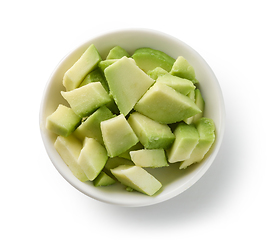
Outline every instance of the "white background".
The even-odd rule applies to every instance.
[[[271,62],[270,5],[268,0],[248,1],[233,0],[223,1],[208,0],[172,1],[81,1],[43,1],[0,1],[0,32],[1,124],[0,205],[1,239],[91,239],[95,238],[104,239],[199,239],[203,237],[210,239],[271,239],[270,225],[271,201],[270,110],[270,74]],[[46,154],[40,135],[39,126],[39,108],[44,88],[51,73],[60,60],[71,50],[92,37],[113,30],[124,28],[148,28],[164,32],[180,39],[199,52],[215,72],[223,92],[227,113],[225,137],[220,151],[214,163],[204,176],[191,188],[173,199],[153,206],[137,208],[124,208],[101,203],[86,196],[68,184],[56,170]]]

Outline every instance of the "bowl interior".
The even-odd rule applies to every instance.
[[[55,69],[48,81],[41,104],[40,115],[40,126],[42,138],[47,152],[52,162],[61,175],[72,185],[78,190],[91,197],[98,200],[109,203],[124,206],[144,206],[153,204],[167,200],[181,193],[193,185],[208,169],[214,160],[221,144],[224,132],[224,128],[225,112],[223,99],[220,87],[214,73],[202,57],[194,50],[186,44],[175,38],[162,33],[150,30],[138,29],[140,30],[121,30],[105,34],[92,39],[86,42],[68,54],[59,64]],[[216,140],[210,151],[202,162],[190,167],[185,170],[178,170],[179,164],[173,164],[169,167],[160,169],[146,169],[151,173],[163,184],[163,188],[154,196],[150,197],[137,192],[126,192],[123,186],[116,184],[109,187],[94,187],[91,182],[83,183],[76,179],[60,157],[53,146],[56,136],[45,128],[46,117],[52,113],[57,107],[59,103],[67,105],[67,102],[61,96],[60,91],[65,90],[62,84],[62,80],[64,73],[68,70],[87,48],[90,44],[94,44],[104,59],[111,48],[117,45],[121,46],[131,54],[138,48],[143,47],[149,47],[163,51],[174,58],[183,55],[194,68],[199,82],[199,87],[206,103],[205,116],[213,119],[216,126]]]

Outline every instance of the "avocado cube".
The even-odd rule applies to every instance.
[[[158,168],[162,167],[169,166],[164,149],[142,149],[140,150],[134,151],[130,151],[131,159],[135,164],[137,166],[143,167]]]
[[[212,119],[203,117],[204,118],[199,119],[196,125],[197,130],[199,134],[199,141],[198,143],[192,152],[189,158],[184,161],[180,163],[180,169],[184,169],[193,164],[201,161],[204,157],[208,151],[209,151],[215,140],[215,127],[214,123]]]
[[[205,102],[203,98],[200,90],[198,89],[196,89],[195,92],[195,103],[199,108],[202,112],[197,114],[193,117],[193,122],[196,123],[197,123],[198,120],[203,117],[203,115],[205,107]]]
[[[79,164],[78,160],[82,147],[82,143],[75,137],[72,135],[67,136],[69,137],[58,136],[54,144],[54,146],[57,151],[61,157],[62,159],[69,168],[75,177],[81,181],[84,182],[89,180],[83,170]]]
[[[158,77],[156,81],[159,82],[163,83],[171,87],[176,90],[176,91],[181,93],[185,95],[187,95],[189,92],[194,91],[195,87],[193,83],[189,80],[175,76],[174,76],[170,74],[165,74],[163,75]]]
[[[64,75],[63,80],[63,84],[65,87],[67,91],[73,90],[79,86],[87,74],[97,67],[98,63],[102,60],[100,55],[95,46],[92,43],[82,55],[75,63]]]
[[[190,80],[195,84],[196,83],[198,83],[198,81],[195,76],[195,71],[194,69],[189,63],[183,56],[179,56],[174,63],[170,72],[170,74],[183,78]]]
[[[149,173],[144,169],[138,166],[132,166],[122,165],[112,169],[111,170],[112,174],[124,185],[140,192],[146,194],[150,196],[154,195],[162,186],[162,185],[154,176]]]
[[[106,68],[104,73],[109,85],[110,91],[121,113],[125,116],[132,110],[134,106],[137,102],[154,82],[154,80],[152,79],[138,67],[133,59],[125,57],[123,57],[111,65]]]
[[[78,158],[78,162],[81,167],[90,181],[94,180],[99,174],[102,170],[105,165],[108,158],[106,149],[102,146],[99,142],[92,138],[85,138],[84,142],[83,147]]]
[[[134,108],[138,112],[154,120],[163,124],[170,124],[178,122],[183,120],[196,114],[201,112],[201,111],[192,100],[188,97],[176,91],[172,88],[162,83],[156,82],[144,95],[137,103]]]
[[[93,181],[93,183],[95,187],[102,186],[108,186],[114,184],[116,181],[105,173],[105,172],[102,171]]]
[[[162,68],[168,72],[170,71],[175,61],[176,60],[165,53],[159,50],[154,49],[146,47],[147,48],[140,48],[136,50],[132,56],[138,66],[145,72],[151,71],[157,67],[161,67]]]
[[[92,113],[97,109],[102,106],[110,102],[111,100],[110,96],[108,94],[100,82],[93,82],[86,85],[68,92],[61,91],[62,96],[67,100],[73,110],[78,116],[83,117],[89,116]]]
[[[103,144],[103,140],[101,131],[100,127],[100,123],[105,120],[112,118],[114,116],[110,110],[105,106],[102,106],[93,113],[74,131],[74,135],[83,141],[85,137],[93,138],[97,140],[99,143]]]
[[[183,122],[180,122],[174,131],[176,138],[171,148],[169,149],[168,154],[168,160],[171,164],[172,163],[183,161],[189,158],[192,152],[198,143],[199,141],[199,135],[197,130],[195,126],[193,125],[189,125]]]
[[[119,46],[116,46],[112,48],[109,52],[106,58],[107,59],[119,59],[125,56],[128,57],[130,57],[129,53],[126,50]]]
[[[167,71],[160,67],[156,67],[156,68],[147,72],[147,73],[151,78],[155,80],[160,76],[162,76],[168,73]]]
[[[46,122],[46,128],[51,131],[58,135],[60,135],[66,137],[70,135],[76,128],[80,124],[81,120],[81,118],[75,114],[73,110],[72,109],[61,104],[60,104],[55,111],[51,115],[47,117]]]
[[[101,122],[101,130],[104,143],[108,153],[109,157],[113,157],[117,156],[126,151],[133,146],[138,143],[139,140],[131,127],[122,113],[119,115],[112,118]]]
[[[155,149],[162,148],[167,149],[173,142],[175,138],[175,137],[170,128],[168,125],[159,123],[137,112],[134,112],[129,116],[128,121],[129,123],[132,128],[143,146],[148,149]]]

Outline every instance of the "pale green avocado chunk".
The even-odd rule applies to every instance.
[[[194,90],[190,92],[186,95],[193,101],[194,103],[195,101],[195,91],[197,90]],[[193,123],[194,116],[191,117],[190,117],[186,119],[182,120],[186,123],[189,124]],[[201,114],[202,114],[202,112],[195,115],[195,116]],[[200,110],[202,111],[201,107]],[[197,103],[196,105],[198,106]]]
[[[116,180],[115,180],[111,177],[107,175],[103,170],[93,181],[93,183],[95,187],[102,186],[108,186],[113,184],[116,183]]]
[[[137,166],[144,167],[157,168],[169,166],[164,149],[143,149],[135,151],[130,151],[131,159],[134,163]]]
[[[203,98],[200,90],[198,89],[196,89],[195,92],[195,103],[199,108],[202,112],[197,114],[193,117],[193,122],[196,123],[199,119],[203,117],[203,115],[205,108],[205,102]]]
[[[113,114],[106,106],[102,106],[93,113],[84,121],[82,123],[74,132],[74,135],[83,141],[85,137],[93,138],[97,140],[99,143],[103,144],[103,140],[101,131],[100,124],[103,121],[111,118],[115,116]]]
[[[198,80],[196,79],[195,72],[194,68],[190,65],[188,61],[182,56],[179,56],[174,63],[170,72],[170,74],[183,78],[190,80],[195,84],[196,83],[198,83]]]
[[[185,95],[187,95],[189,92],[194,91],[195,87],[195,85],[189,80],[175,76],[174,76],[170,74],[165,74],[163,75],[158,77],[156,81],[159,82],[163,83],[171,87],[177,91]]]
[[[125,116],[132,110],[134,106],[137,102],[144,94],[155,81],[152,79],[138,67],[133,59],[125,57],[123,57],[111,65],[106,68],[104,72],[109,85],[110,91],[115,101],[115,102],[119,109],[121,114]]]
[[[170,128],[168,125],[159,123],[137,112],[132,112],[128,118],[128,122],[134,131],[142,145],[146,148],[149,149],[155,149],[162,148],[166,149],[170,147],[173,142],[175,138],[175,137]]]
[[[109,158],[110,157],[115,157],[126,151],[136,144],[137,144],[139,140],[123,114],[118,115],[112,118],[101,122],[101,130],[104,143],[108,153]]]
[[[132,166],[122,165],[116,168],[112,169],[111,170],[112,174],[124,185],[142,193],[146,194],[150,196],[154,195],[162,186],[162,185],[154,176],[149,173],[144,169],[138,166]]]
[[[145,147],[140,143],[142,142],[138,142],[138,143],[130,148],[126,151],[120,154],[119,157],[131,160],[130,153],[130,151],[139,150],[139,149],[143,149]]]
[[[103,170],[105,173],[114,179],[116,179],[114,175],[111,173],[111,169],[113,169],[121,165],[129,165],[133,166],[134,164],[131,160],[120,157],[112,157],[114,158],[109,158],[107,161],[105,166]]]
[[[72,135],[67,136],[69,137],[58,136],[54,144],[55,149],[56,149],[60,156],[76,178],[83,182],[87,181],[89,180],[86,175],[85,173],[79,164],[78,160],[82,147],[82,143],[77,138]]]
[[[64,75],[63,80],[63,84],[67,91],[73,90],[79,86],[87,74],[96,68],[99,62],[102,60],[100,55],[95,46],[92,43],[87,49],[75,63]]]
[[[170,71],[175,61],[176,60],[163,52],[155,49],[149,48],[140,48],[136,50],[132,56],[136,63],[143,71],[147,73],[147,72],[156,68],[156,67],[160,67],[167,71],[168,72]]]
[[[160,67],[156,67],[156,68],[147,72],[147,73],[151,78],[155,80],[160,76],[162,76],[168,73],[167,71]]]
[[[98,68],[96,68],[96,69],[92,71],[88,74],[86,76],[82,82],[79,87],[81,87],[88,84],[88,83],[95,82],[101,82],[102,85],[107,92],[109,92],[109,88],[106,80],[102,71]]]
[[[103,60],[99,62],[98,66],[101,71],[104,72],[106,68],[116,62],[118,59],[106,59],[108,60]]]
[[[189,158],[192,152],[198,143],[199,141],[199,135],[197,130],[195,126],[193,125],[189,125],[183,122],[180,122],[174,131],[176,138],[171,148],[169,149],[168,154],[168,160],[171,164],[172,163],[183,161]]]
[[[129,53],[126,50],[119,46],[116,46],[112,48],[109,52],[106,58],[107,59],[119,59],[125,56],[128,57],[130,57]]]
[[[111,100],[110,96],[108,94],[100,82],[93,82],[86,85],[68,92],[61,91],[62,96],[67,100],[73,110],[78,116],[83,117],[87,117],[97,109],[102,106],[110,102]]]
[[[215,127],[214,123],[212,119],[203,117],[197,121],[196,127],[199,134],[199,141],[198,143],[192,152],[189,158],[184,161],[180,163],[180,169],[184,169],[193,164],[201,161],[204,157],[208,151],[209,151],[215,140]]]
[[[84,142],[83,147],[78,158],[78,162],[81,167],[85,173],[88,179],[92,181],[97,177],[104,167],[108,158],[106,149],[102,146],[99,142],[92,138],[85,138]]]
[[[192,100],[188,97],[176,91],[172,88],[162,83],[156,82],[144,95],[138,102],[135,106],[134,109],[140,113],[154,120],[163,124],[170,124],[178,122],[183,120],[196,114],[201,112],[201,111]]]
[[[46,122],[46,128],[51,131],[58,135],[60,135],[66,137],[70,135],[80,124],[81,122],[81,118],[75,114],[73,110],[72,109],[61,104],[60,104],[55,111],[51,115],[47,117]]]

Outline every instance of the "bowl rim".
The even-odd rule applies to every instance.
[[[45,85],[41,99],[39,115],[39,121],[40,131],[43,143],[47,153],[50,159],[54,166],[63,178],[68,182],[75,188],[86,195],[92,198],[105,203],[127,207],[138,207],[152,205],[163,202],[172,198],[180,194],[188,189],[196,183],[207,171],[213,163],[218,153],[222,143],[224,135],[225,129],[225,125],[226,113],[224,100],[221,88],[217,79],[213,71],[207,63],[199,53],[187,44],[181,40],[173,36],[163,32],[155,30],[144,28],[129,28],[125,29],[119,29],[105,32],[97,35],[86,40],[79,44],[66,54],[59,62],[54,68]],[[197,174],[194,174],[193,178],[189,179],[189,183],[184,190],[181,186],[167,193],[162,195],[158,195],[154,198],[150,197],[146,200],[135,203],[128,203],[124,201],[115,200],[114,198],[109,200],[106,196],[97,194],[91,193],[87,191],[87,187],[81,184],[77,184],[79,180],[78,181],[74,181],[64,174],[60,167],[59,167],[54,160],[55,155],[51,153],[50,145],[50,141],[46,135],[44,131],[44,109],[46,105],[46,96],[54,75],[63,62],[73,53],[77,51],[81,47],[91,42],[95,42],[97,38],[98,39],[114,34],[122,34],[125,33],[143,33],[152,34],[156,35],[160,37],[166,38],[171,41],[174,41],[184,46],[205,64],[208,70],[212,77],[215,81],[213,83],[219,92],[219,96],[220,116],[220,124],[219,135],[216,139],[215,144],[215,148],[212,150],[211,155],[208,160],[204,162],[204,166],[198,169]]]

